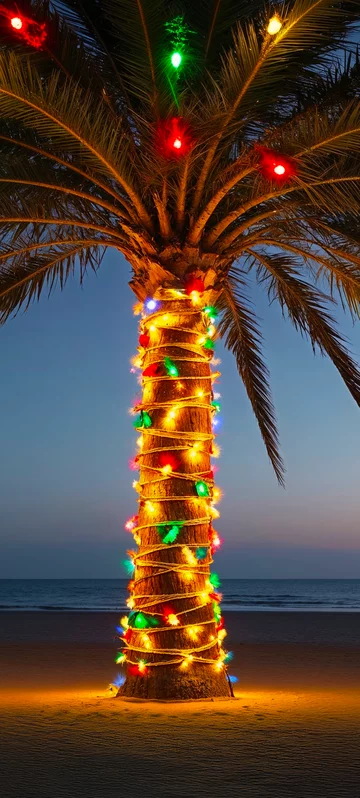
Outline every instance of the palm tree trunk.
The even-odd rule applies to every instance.
[[[142,698],[165,699],[187,699],[230,696],[231,688],[223,661],[221,642],[225,633],[221,629],[216,590],[209,581],[212,556],[211,539],[214,533],[212,514],[213,479],[210,460],[213,440],[212,427],[212,379],[210,365],[212,350],[203,346],[209,324],[206,313],[187,297],[176,297],[173,291],[163,290],[157,309],[141,321],[140,332],[150,338],[143,353],[141,369],[146,371],[151,364],[158,366],[154,376],[144,376],[141,410],[150,416],[152,426],[146,427],[150,420],[142,415],[139,433],[139,509],[137,525],[134,531],[138,549],[134,557],[136,566],[131,587],[131,611],[125,643],[127,678],[118,695]],[[209,490],[209,497],[198,496],[196,485],[199,481],[205,482]],[[169,362],[164,359],[168,357],[175,368],[172,376],[168,374]],[[142,629],[145,616],[145,623],[156,624]]]

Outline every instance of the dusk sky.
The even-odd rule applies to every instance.
[[[120,562],[132,540],[122,527],[127,517],[135,512],[137,494],[130,488],[133,477],[127,465],[135,446],[135,436],[127,410],[137,389],[136,378],[130,374],[129,360],[136,350],[137,320],[132,316],[133,296],[127,284],[131,270],[119,253],[109,252],[97,276],[88,274],[81,289],[77,278],[70,280],[63,293],[56,291],[48,301],[46,294],[24,314],[8,322],[0,331],[1,376],[0,409],[2,423],[0,481],[0,578],[125,577]],[[225,543],[217,559],[217,570],[225,577],[360,577],[360,413],[331,363],[313,354],[311,348],[282,318],[277,307],[268,308],[266,295],[257,290],[254,296],[265,329],[267,361],[270,367],[283,451],[287,469],[286,491],[277,485],[232,356],[218,347],[222,372],[221,385],[223,426],[218,440],[222,449],[218,481],[224,492],[220,519],[216,526]],[[350,319],[341,315],[341,328],[352,341],[352,351],[360,357],[360,326],[353,328]]]

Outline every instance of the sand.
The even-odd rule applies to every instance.
[[[239,677],[235,700],[178,704],[126,702],[113,697],[106,687],[117,671],[112,659],[117,645],[112,639],[116,618],[113,614],[70,613],[0,613],[0,778],[2,798],[151,798],[240,796],[244,798],[329,798],[356,798],[360,793],[360,616],[354,613],[243,613],[228,613],[229,645],[236,655],[231,671]]]

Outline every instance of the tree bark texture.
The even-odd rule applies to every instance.
[[[213,486],[211,471],[213,393],[210,363],[213,352],[199,345],[199,338],[205,336],[209,324],[205,313],[188,298],[179,298],[164,290],[158,308],[141,321],[140,332],[149,335],[150,341],[142,353],[142,372],[151,364],[158,364],[158,373],[153,377],[143,377],[142,410],[148,413],[152,421],[151,427],[137,432],[142,439],[142,446],[139,450],[139,506],[137,527],[134,531],[138,546],[135,558],[136,567],[130,587],[134,605],[132,610],[152,615],[159,625],[153,629],[131,628],[124,649],[127,657],[126,680],[117,694],[136,698],[178,700],[231,696],[231,688],[225,666],[215,665],[221,658],[221,641],[218,637],[219,624],[214,615],[213,595],[216,590],[208,583],[212,558],[209,542],[213,528],[211,505]],[[175,543],[163,544],[157,527],[164,522],[184,522]],[[178,461],[175,472],[163,475],[161,467],[167,452]],[[206,547],[206,556],[191,566],[186,555],[190,551],[194,556],[198,547]],[[203,480],[209,485],[210,497],[198,497],[195,485],[197,480]],[[163,361],[167,356],[176,366],[179,373],[176,377],[167,376]],[[165,618],[171,611],[178,618],[178,626],[171,626]],[[140,659],[146,663],[146,673],[136,674],[136,664]]]

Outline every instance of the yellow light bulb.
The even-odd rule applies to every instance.
[[[215,326],[211,324],[208,329],[207,333],[210,338],[214,337],[214,336],[216,333],[216,328]]]
[[[190,295],[192,303],[195,305],[199,303],[200,299],[200,295],[198,291],[192,291]]]
[[[142,363],[142,359],[141,357],[137,355],[132,358],[131,361],[132,366],[136,368],[141,368]]]
[[[190,565],[196,565],[197,561],[195,556],[189,547],[185,546],[182,547],[182,552],[184,556],[189,564]]]
[[[168,323],[169,319],[169,315],[168,314],[164,314],[161,318],[161,321],[165,323]]]
[[[167,620],[168,620],[168,623],[172,626],[178,626],[180,622],[176,614],[172,613],[170,613]]]
[[[149,500],[145,502],[145,507],[147,511],[151,514],[152,514],[155,512],[155,508],[154,504],[150,501]]]
[[[197,396],[201,398],[202,397],[204,396],[204,391],[200,389],[198,390],[197,391]]]
[[[170,464],[166,464],[161,470],[162,474],[165,476],[167,476],[171,474],[173,469],[172,470],[172,466]]]
[[[143,444],[143,437],[142,435],[137,438],[136,443],[139,448],[142,448]]]
[[[275,35],[279,32],[282,27],[282,23],[279,17],[275,14],[269,21],[267,28],[267,32],[271,35]]]
[[[152,644],[149,636],[145,633],[144,633],[141,638],[142,642],[145,647],[145,648],[150,649],[152,648]]]
[[[217,671],[221,671],[223,669],[224,665],[222,660],[219,660],[215,662],[214,666]]]
[[[212,451],[211,456],[215,457],[213,458],[217,458],[220,456],[221,452],[221,450],[219,446],[214,442],[213,441],[212,447]]]
[[[222,497],[222,492],[218,487],[214,487],[213,492],[213,501],[216,502],[220,501]]]
[[[197,339],[197,343],[201,345],[205,343],[206,339],[205,336],[201,336]]]
[[[223,629],[218,632],[218,639],[220,643],[226,637],[227,633],[228,632],[224,629]]]
[[[184,390],[184,386],[181,382],[177,382],[176,385],[177,390],[180,391]]]
[[[128,622],[128,618],[127,616],[123,616],[120,621],[121,627],[122,625],[124,629],[127,629],[129,625]]]
[[[135,480],[134,480],[132,484],[133,489],[140,493],[141,489],[141,487],[139,481]]]
[[[210,513],[212,517],[212,518],[216,519],[220,517],[220,513],[218,509],[216,507],[212,506],[210,506]]]
[[[135,604],[134,598],[131,597],[127,599],[126,603],[129,608],[132,609],[134,608]]]
[[[150,326],[149,331],[153,333],[154,332],[156,331],[156,326],[154,323]]]
[[[140,660],[138,664],[138,669],[140,673],[143,673],[145,671],[146,667],[144,661]]]
[[[189,636],[191,639],[196,641],[199,634],[201,630],[201,627],[196,626],[192,625],[187,628],[187,632]]]

